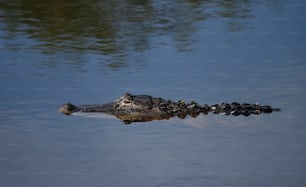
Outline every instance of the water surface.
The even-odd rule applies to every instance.
[[[272,1],[176,1],[89,1],[32,1],[15,0],[0,2],[0,182],[0,186],[277,186],[304,186],[306,169],[306,135],[304,108],[306,104],[306,25],[305,2],[280,0]],[[76,104],[105,103],[114,100],[125,92],[144,94],[176,100],[182,99],[210,104],[233,101],[268,104],[283,109],[278,113],[257,116],[239,117],[216,115],[202,115],[196,118],[188,117],[184,119],[173,118],[169,120],[124,125],[120,120],[106,116],[96,118],[62,115],[56,110],[60,105],[69,101]]]

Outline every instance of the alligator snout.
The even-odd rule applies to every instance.
[[[75,110],[77,107],[70,103],[67,103],[63,105],[58,109],[58,111],[64,113],[62,114],[71,115],[74,111],[75,113]]]

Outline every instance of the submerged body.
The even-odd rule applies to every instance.
[[[99,105],[83,105],[77,106],[67,103],[60,107],[59,111],[67,115],[69,115],[75,112],[100,112],[108,114],[113,115],[120,119],[127,124],[134,122],[142,122],[156,120],[168,119],[175,116],[182,118],[184,118],[188,115],[195,117],[199,115],[200,113],[207,114],[210,112],[217,114],[222,113],[228,115],[243,115],[247,116],[251,114],[271,113],[271,112],[280,110],[267,105],[262,106],[258,104],[246,104],[248,103],[240,104],[235,102],[230,104],[226,103],[211,105],[200,105],[195,102],[186,103],[182,100],[175,102],[161,98],[158,98],[147,95],[133,95],[129,93],[126,93],[118,99],[110,103]]]

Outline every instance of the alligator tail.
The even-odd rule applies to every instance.
[[[209,112],[216,114],[221,114],[237,116],[240,115],[248,116],[252,114],[257,115],[258,115],[262,113],[271,113],[275,111],[281,111],[281,109],[279,108],[274,108],[268,105],[253,104],[245,103],[239,104],[241,103],[234,102],[230,104],[229,103],[225,103],[210,105],[212,106],[204,105],[202,107],[202,113],[206,114]]]

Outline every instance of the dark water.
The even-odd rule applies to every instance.
[[[1,186],[188,186],[306,186],[306,127],[305,123],[306,89],[306,2],[301,0],[291,1],[282,0],[230,1],[139,1],[135,0],[123,1],[34,1],[13,0],[0,2],[0,182]],[[257,102],[282,108],[281,112],[268,115],[237,117],[218,115],[203,115],[196,118],[174,119],[125,125],[119,120],[105,116],[98,118],[74,116],[64,116],[56,111],[59,106],[68,101],[76,104],[91,103],[105,103],[113,100],[125,92],[151,95],[175,100],[182,99],[210,104],[222,102]]]

